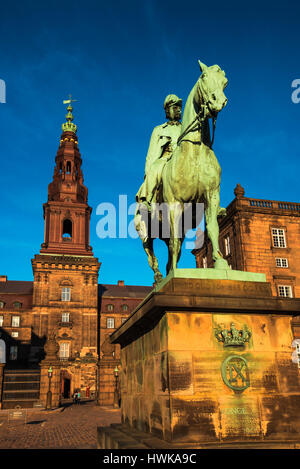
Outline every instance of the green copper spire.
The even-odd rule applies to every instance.
[[[66,115],[67,122],[62,124],[62,129],[64,132],[67,131],[71,131],[75,133],[76,133],[77,129],[77,127],[76,125],[72,123],[73,119],[72,110],[73,110],[72,103],[73,102],[78,100],[71,99],[72,97],[73,96],[69,95],[69,99],[63,101],[63,104],[68,104],[67,110],[68,112]]]

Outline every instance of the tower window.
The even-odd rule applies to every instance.
[[[70,301],[71,299],[71,288],[69,287],[63,287],[62,290],[61,300],[64,301]]]
[[[69,219],[65,219],[63,222],[63,238],[72,238],[72,221]]]
[[[66,168],[66,173],[69,174],[71,173],[71,162],[69,161],[67,161]]]
[[[62,313],[62,322],[65,323],[69,323],[70,321],[70,314],[66,312]]]
[[[60,353],[59,351],[60,358],[64,359],[69,358],[70,348],[70,344],[66,342],[60,344]]]

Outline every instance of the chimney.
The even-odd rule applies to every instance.
[[[0,275],[0,282],[7,282],[7,276],[5,275]]]
[[[118,280],[118,286],[124,286],[124,280]]]

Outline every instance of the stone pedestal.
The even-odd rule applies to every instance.
[[[117,430],[129,436],[140,432],[139,444],[148,442],[148,447],[158,448],[167,446],[176,448],[231,447],[300,447],[300,377],[297,365],[292,362],[292,338],[291,322],[294,315],[299,315],[300,299],[284,299],[272,297],[270,284],[265,282],[263,276],[247,274],[247,281],[231,280],[229,275],[237,276],[236,272],[228,273],[226,278],[189,278],[178,270],[171,275],[139,305],[127,322],[111,335],[111,342],[121,344],[121,402],[123,426]],[[206,269],[199,269],[201,277]]]
[[[114,401],[116,386],[114,374],[114,370],[117,364],[116,360],[104,358],[104,359],[100,360],[99,372],[100,374],[100,381],[99,386],[100,390],[98,398],[98,405],[103,406],[114,406]]]

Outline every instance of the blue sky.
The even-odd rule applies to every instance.
[[[74,121],[78,127],[79,146],[83,160],[84,179],[89,191],[89,203],[93,209],[91,224],[91,246],[102,264],[98,281],[115,284],[121,278],[128,284],[152,285],[153,277],[140,241],[129,239],[99,239],[96,234],[96,207],[104,201],[118,205],[119,194],[126,194],[131,204],[143,178],[145,159],[152,129],[165,120],[163,102],[167,94],[175,93],[185,101],[200,74],[198,59],[208,65],[219,64],[225,71],[229,81],[226,93],[228,104],[218,117],[214,149],[222,168],[221,202],[224,207],[232,201],[235,184],[240,182],[249,197],[299,202],[299,144],[300,105],[291,101],[291,82],[300,77],[299,20],[300,8],[296,1],[274,2],[262,1],[242,2],[218,2],[146,0],[84,1],[37,2],[24,0],[1,6],[0,33],[0,78],[6,82],[7,102],[0,105],[1,202],[0,273],[16,280],[32,280],[31,259],[39,251],[44,235],[42,204],[47,201],[47,187],[52,178],[55,158],[65,114],[62,102],[70,92],[78,101],[74,106]],[[178,267],[194,267],[194,257],[185,250]],[[161,266],[163,272],[166,259],[165,246],[160,246]]]

